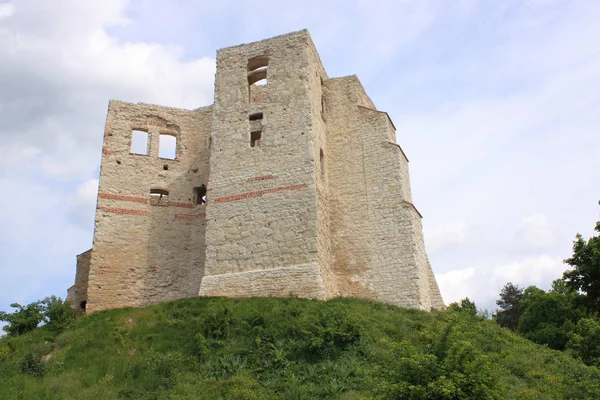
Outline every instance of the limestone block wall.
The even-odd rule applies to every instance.
[[[86,309],[87,297],[88,281],[91,256],[91,249],[78,255],[77,256],[75,284],[68,289],[67,299],[69,300],[77,312],[84,312]]]
[[[328,77],[313,42],[309,41],[308,51],[309,57],[308,82],[308,90],[311,110],[312,138],[312,155],[314,162],[313,178],[316,186],[317,226],[317,260],[325,286],[326,298],[340,296],[334,272],[331,266],[331,238],[328,166],[329,152],[327,146],[327,115],[325,99],[325,87]]]
[[[391,140],[395,138],[393,123],[386,114],[376,110],[355,76],[331,79],[326,87],[326,101],[328,105],[328,149],[332,156],[329,165],[333,266],[341,296],[370,298],[401,306],[428,309],[432,306],[428,265],[424,249],[420,215],[411,202],[408,174],[408,162],[401,148]]]
[[[132,104],[111,100],[109,107],[104,138],[93,248],[90,268],[87,307],[88,311],[125,306],[140,306],[172,299],[197,295],[204,269],[205,204],[197,205],[194,200],[194,188],[208,183],[209,165],[208,149],[212,118],[211,106],[191,111],[144,104]],[[159,158],[160,135],[171,135],[177,137],[176,159]],[[147,155],[131,154],[132,130],[146,131],[149,137]],[[158,191],[163,195],[151,195],[151,190]]]
[[[317,208],[311,105],[309,95],[309,36],[305,30],[259,42],[218,50],[217,64],[209,189],[212,191],[207,205],[206,272],[199,295],[287,295],[292,291],[304,297],[325,298],[325,289],[318,263]],[[267,84],[257,88],[251,81],[259,74],[267,78]],[[253,133],[259,131],[260,141],[253,141]]]

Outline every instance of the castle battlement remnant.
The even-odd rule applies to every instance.
[[[400,306],[427,310],[444,307],[424,246],[421,217],[411,200],[408,159],[396,141],[395,127],[387,113],[377,110],[356,76],[329,79],[308,32],[304,30],[252,43],[218,50],[213,105],[192,110],[111,101],[108,108],[101,164],[93,247],[78,256],[75,284],[68,290],[68,297],[78,309],[89,312],[118,307],[139,306],[193,296],[297,296],[305,298],[328,299],[339,296],[371,299]],[[146,145],[142,150],[131,148],[134,136]],[[174,143],[174,154],[166,154],[162,147]]]

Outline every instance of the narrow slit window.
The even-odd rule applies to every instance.
[[[200,185],[202,186],[194,187],[194,203],[197,205],[205,204],[207,201],[207,189],[205,185]]]
[[[320,174],[323,179],[325,175],[325,163],[323,150],[321,148],[320,153]]]
[[[323,86],[324,82],[323,83],[323,78],[320,78],[321,87],[320,85],[321,91],[321,116],[324,121],[325,119],[325,102],[323,90]]]
[[[139,130],[133,130],[132,132],[130,153],[134,154],[147,155],[149,154],[149,136],[148,132],[143,131]]]
[[[176,157],[177,137],[170,135],[161,134],[159,138],[159,157],[167,159],[175,159]]]

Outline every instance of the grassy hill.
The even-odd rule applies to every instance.
[[[0,339],[0,399],[295,399],[551,399],[600,399],[600,370],[586,366],[563,353],[535,345],[488,321],[450,311],[428,313],[353,299],[340,299],[324,302],[295,299],[255,298],[251,299],[193,298],[137,309],[122,309],[96,313],[79,319],[70,329],[58,334],[44,326],[22,336]]]

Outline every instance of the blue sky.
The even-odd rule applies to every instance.
[[[0,199],[0,310],[8,310],[11,302],[25,303],[53,294],[64,297],[75,276],[75,256],[91,246],[103,126],[109,98],[191,108],[212,104],[215,53],[218,48],[245,43],[305,28],[309,29],[330,77],[357,74],[378,108],[389,113],[397,128],[397,140],[409,157],[414,203],[422,214],[428,252],[446,303],[469,296],[481,307],[492,310],[500,289],[506,281],[545,288],[567,268],[561,261],[570,255],[572,241],[577,231],[589,237],[600,212],[600,33],[600,2],[580,0],[479,0],[263,1],[55,0],[0,0],[0,184],[5,193]]]

